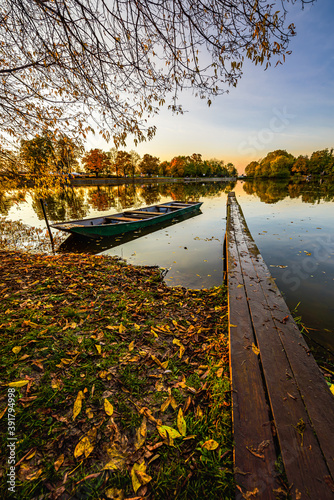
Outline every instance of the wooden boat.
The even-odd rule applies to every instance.
[[[162,223],[199,210],[202,202],[195,202],[172,201],[165,203],[132,210],[128,210],[120,213],[100,217],[50,224],[50,227],[67,232],[93,238],[100,237],[108,237],[122,234]]]

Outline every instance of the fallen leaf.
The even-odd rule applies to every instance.
[[[26,480],[30,480],[31,481],[37,479],[41,476],[42,472],[42,469],[39,469],[39,470],[30,474],[26,476]]]
[[[260,351],[260,350],[257,346],[256,347],[254,343],[252,343],[252,351],[257,355],[259,355]]]
[[[112,487],[113,488],[107,488],[109,489],[105,490],[104,494],[108,499],[117,500],[124,500],[125,496],[124,492],[123,490]]]
[[[130,352],[134,350],[134,347],[135,341],[132,341],[132,343],[131,341],[128,347],[128,348]]]
[[[131,473],[132,484],[134,492],[137,493],[137,492],[140,487],[145,485],[149,483],[152,479],[152,477],[147,474],[146,473],[146,466],[144,461],[139,464],[140,463],[135,463],[132,468]]]
[[[177,420],[177,426],[179,431],[182,436],[186,436],[186,423],[184,419],[182,409],[180,408],[178,413]]]
[[[114,411],[113,405],[111,404],[107,398],[105,398],[104,401],[104,407],[105,411],[108,416],[112,416],[112,415]]]
[[[114,449],[108,449],[107,452],[110,459],[108,463],[104,466],[103,470],[119,470],[123,469],[124,466],[126,461],[126,455],[125,455],[121,452],[113,448]]]
[[[64,461],[64,454],[63,454],[58,457],[58,458],[54,463],[54,467],[57,472],[63,463]]]
[[[84,399],[84,395],[82,391],[79,391],[73,408],[73,421],[78,416],[81,411],[82,407],[82,400]]]
[[[81,456],[83,454],[85,454],[86,459],[92,451],[93,451],[94,447],[87,436],[84,436],[79,442],[76,446],[74,452],[74,457],[77,458]]]
[[[135,444],[135,448],[137,451],[140,447],[141,448],[145,441],[147,432],[147,420],[145,416],[144,415],[143,420],[141,426],[137,429],[136,433]]]
[[[204,444],[203,442],[202,448],[204,448],[208,450],[214,450],[219,447],[219,443],[212,439],[209,439],[211,440],[207,440]]]
[[[13,387],[18,388],[22,387],[28,384],[29,381],[27,380],[19,380],[21,381],[12,382],[8,384],[9,387]]]
[[[21,351],[22,347],[20,346],[15,346],[17,347],[13,347],[12,352],[15,354],[17,354]]]

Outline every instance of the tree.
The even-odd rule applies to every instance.
[[[295,161],[292,167],[292,173],[307,174],[308,170],[309,163],[309,159],[307,155],[306,156],[300,155]]]
[[[98,173],[104,171],[110,164],[110,160],[107,153],[104,152],[100,149],[91,149],[90,151],[86,152],[82,159],[84,165],[87,172],[91,172],[95,173],[96,177],[98,177]]]
[[[334,173],[334,160],[333,149],[329,150],[328,148],[326,149],[317,151],[312,153],[309,162],[309,173],[316,174],[321,174],[322,172],[327,173]]]
[[[255,175],[256,169],[258,168],[259,164],[260,163],[256,161],[252,161],[246,166],[245,171],[246,176],[250,177],[254,177]]]
[[[121,172],[124,177],[132,172],[132,158],[130,153],[123,151],[118,151],[114,165],[114,169],[116,170],[116,174],[118,177]]]
[[[75,140],[66,136],[67,135],[63,135],[56,140],[54,147],[56,158],[58,168],[63,172],[70,173],[74,170],[77,170],[79,165],[78,159],[81,157],[84,151],[84,147],[81,141]]]
[[[0,7],[1,75],[0,123],[4,138],[6,133],[25,136],[47,128],[54,134],[66,131],[67,135],[78,133],[87,134],[93,120],[106,140],[113,137],[116,146],[124,145],[127,134],[131,133],[137,141],[153,137],[155,126],[147,126],[147,118],[158,112],[168,98],[169,109],[183,112],[177,101],[182,89],[193,88],[198,96],[206,99],[210,106],[212,97],[227,91],[229,86],[235,86],[241,77],[245,58],[268,67],[272,62],[281,63],[288,52],[289,41],[295,34],[295,26],[286,22],[286,7],[290,2],[308,3],[314,0],[266,0],[248,1],[214,0],[208,3],[198,0],[144,0],[137,2],[129,0],[23,0],[3,0]]]
[[[42,136],[38,136],[33,139],[21,141],[20,150],[20,159],[27,173],[39,177],[47,175],[51,170],[52,174],[57,172],[57,160],[53,142],[48,134]]]
[[[145,154],[139,166],[141,174],[145,174],[150,176],[152,175],[156,175],[158,174],[160,161],[159,158],[152,156],[148,154]]]

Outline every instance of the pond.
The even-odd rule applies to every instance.
[[[111,185],[68,188],[63,193],[48,197],[46,210],[50,221],[54,222],[118,212],[126,208],[140,207],[173,199],[202,201],[201,214],[149,232],[138,232],[129,237],[95,241],[77,239],[61,234],[63,244],[57,247],[57,251],[90,252],[118,256],[135,265],[157,265],[161,267],[167,284],[192,288],[204,288],[221,285],[223,275],[223,245],[226,223],[226,198],[229,191],[234,190],[242,208],[251,233],[280,289],[283,293],[290,310],[294,310],[298,304],[298,314],[307,328],[307,336],[323,356],[334,357],[334,184],[324,182],[308,182],[239,181],[235,183],[209,182],[183,183]],[[0,192],[0,212],[7,220],[18,221],[39,228],[46,228],[37,193]]]

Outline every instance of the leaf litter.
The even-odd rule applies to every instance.
[[[190,290],[167,287],[162,281],[159,269],[130,266],[119,260],[103,256],[75,255],[48,256],[2,251],[0,265],[2,302],[0,306],[1,362],[2,379],[0,400],[1,466],[0,480],[5,488],[6,476],[7,386],[15,389],[16,401],[17,463],[17,488],[25,498],[67,499],[72,498],[145,498],[149,499],[196,498],[233,498],[232,450],[226,294],[223,286],[205,290]]]

